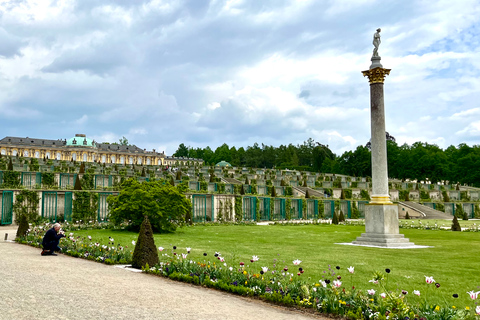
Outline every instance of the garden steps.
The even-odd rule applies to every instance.
[[[236,179],[232,178],[227,178],[223,177],[221,178],[225,183],[232,184],[241,185],[244,184],[240,181]]]
[[[305,195],[308,188],[309,192],[309,195],[312,196],[319,198],[324,198],[324,193],[317,190],[311,189],[313,188],[297,186],[293,186],[292,188],[298,191],[304,195]]]
[[[422,214],[422,219],[450,219],[453,217],[450,215],[445,213],[431,208],[412,201],[405,201],[403,202],[399,202],[399,204],[403,205],[412,209]]]

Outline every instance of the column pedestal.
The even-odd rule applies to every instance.
[[[351,243],[357,245],[392,248],[397,247],[415,247],[414,243],[410,242],[408,238],[404,238],[404,234],[399,234],[398,213],[398,206],[394,204],[382,204],[378,205],[365,205],[365,231],[367,231]]]

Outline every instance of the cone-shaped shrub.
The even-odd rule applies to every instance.
[[[340,199],[345,199],[345,194],[343,189],[341,189],[341,192]]]
[[[175,182],[173,176],[171,176],[170,179],[170,184],[173,186],[175,186]]]
[[[81,181],[80,183],[79,175],[77,175],[76,178],[74,188],[74,190],[82,190]]]
[[[19,218],[18,225],[17,233],[16,234],[16,238],[24,237],[26,235],[29,228],[29,225],[27,217],[25,214],[21,214]]]
[[[245,192],[244,187],[245,186],[241,185],[240,190],[240,195],[245,195]]]
[[[84,174],[85,172],[85,164],[86,163],[82,162],[79,169],[79,174]]]
[[[303,183],[303,187],[307,187],[308,185],[307,184],[307,180],[305,179]]]
[[[456,216],[454,216],[452,221],[452,225],[451,230],[454,231],[461,231],[461,229],[460,225]]]
[[[405,219],[410,219],[410,217],[408,212],[407,210],[405,217]]]
[[[307,199],[310,198],[309,190],[307,189],[305,194],[305,198]]]
[[[177,170],[176,175],[176,180],[182,180],[182,172],[181,170]]]
[[[468,214],[465,210],[464,212],[462,220],[463,219],[464,220],[468,220],[469,218],[468,219]]]
[[[339,222],[345,222],[345,218],[342,210],[340,210],[340,213],[338,219]]]
[[[246,177],[245,184],[248,185],[251,183],[249,182],[248,177]]]
[[[216,182],[215,181],[215,175],[214,174],[210,174],[210,178],[209,182],[212,183]]]
[[[271,197],[277,197],[276,190],[275,186],[270,187],[272,188],[271,191]]]
[[[8,165],[8,169],[9,171],[13,171],[13,163],[11,157]]]
[[[145,167],[143,167],[142,170],[141,177],[146,177]]]
[[[335,211],[332,218],[332,224],[338,225],[339,223],[338,215],[337,215]]]
[[[151,267],[158,264],[159,260],[157,249],[154,241],[152,227],[149,221],[147,216],[145,214],[142,224],[141,223],[139,234],[134,251],[132,259],[132,267],[140,269],[147,264]]]

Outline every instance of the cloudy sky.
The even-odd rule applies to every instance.
[[[379,50],[383,66],[392,70],[385,82],[386,129],[401,144],[419,141],[438,144],[442,148],[461,143],[480,144],[480,2],[476,0],[441,1],[385,0],[114,0],[1,0],[0,5],[0,135],[52,139],[67,139],[80,132],[100,142],[115,142],[123,136],[141,148],[155,149],[172,154],[181,142],[193,147],[216,147],[224,143],[237,147],[263,143],[269,145],[298,144],[310,138],[327,145],[338,155],[370,140],[369,85],[360,72],[369,68],[373,48],[372,37],[376,28],[382,27],[382,43]]]

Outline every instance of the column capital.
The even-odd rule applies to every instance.
[[[387,69],[379,67],[376,68],[364,71],[362,71],[363,76],[368,76],[370,84],[379,83],[384,83],[385,76],[390,74],[391,69]]]

